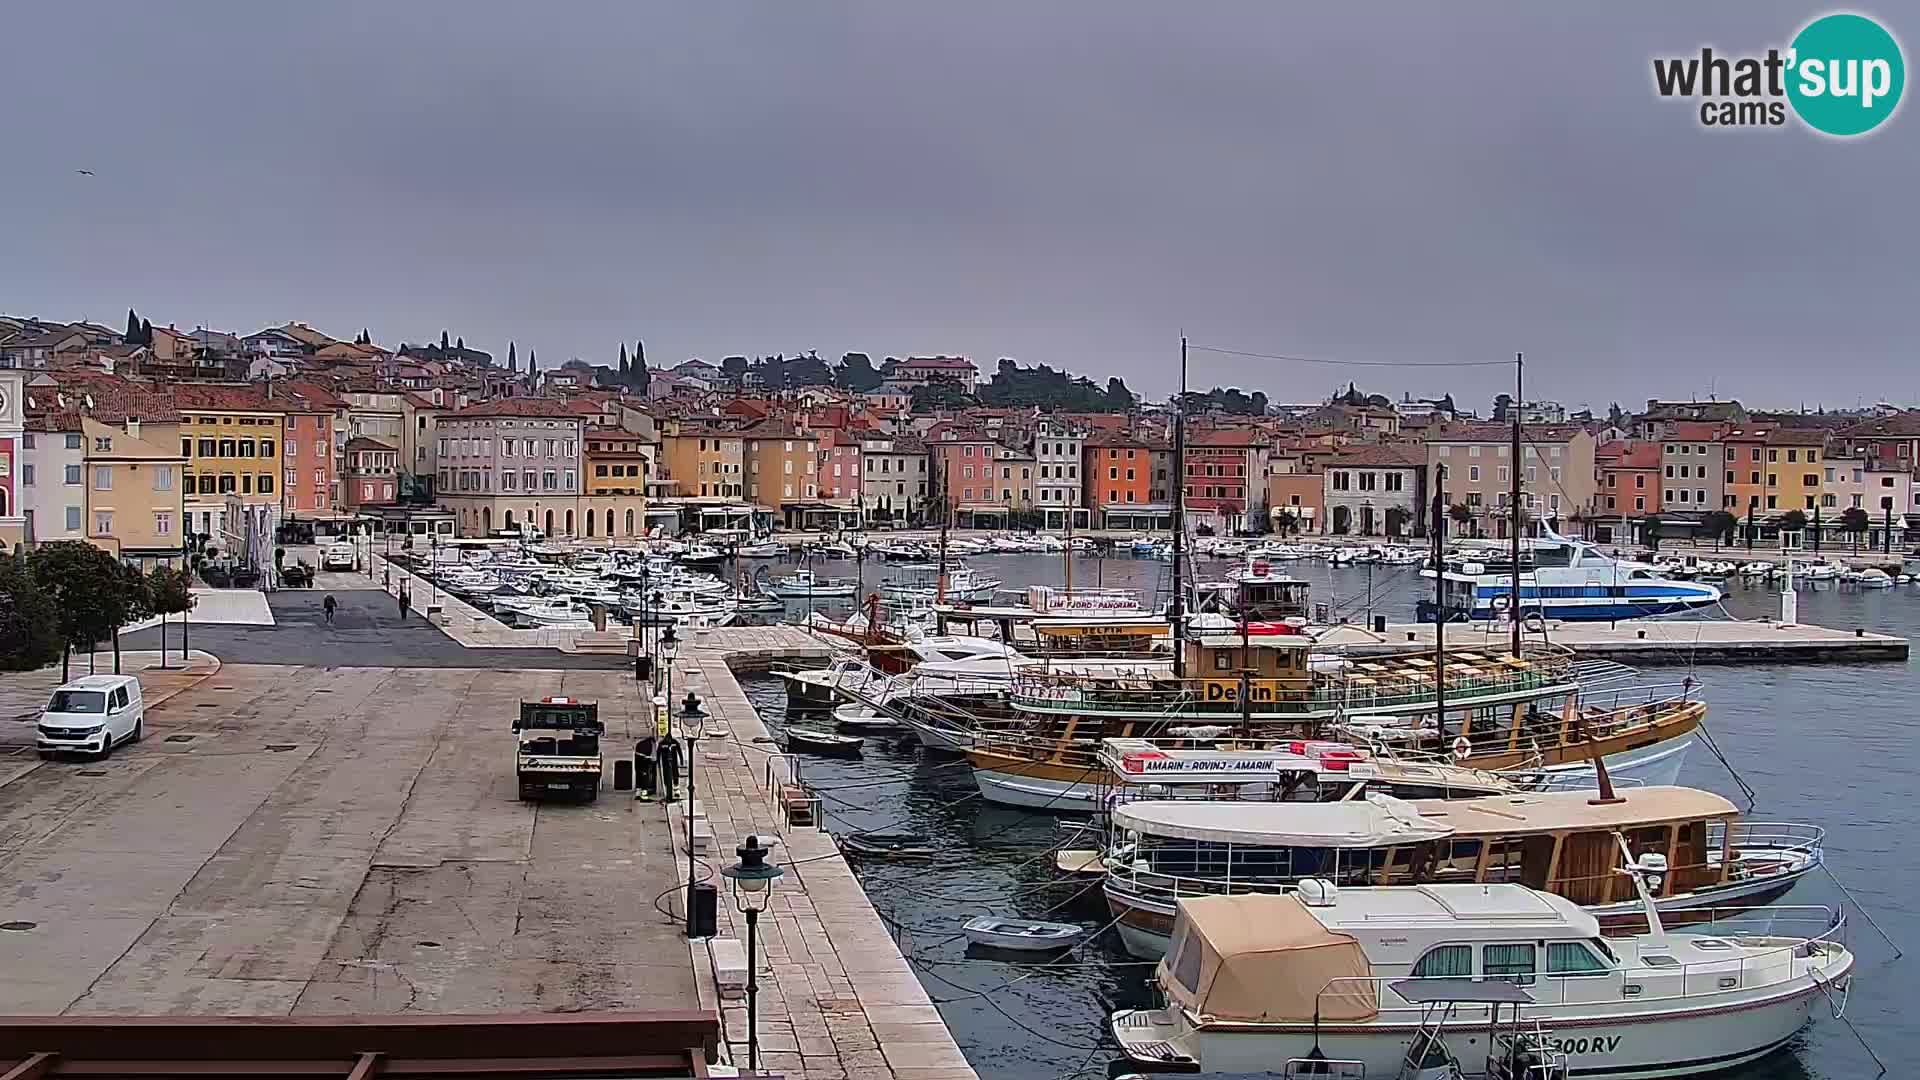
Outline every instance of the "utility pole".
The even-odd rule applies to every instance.
[[[1173,442],[1173,477],[1174,497],[1172,517],[1173,528],[1170,620],[1174,651],[1173,670],[1176,679],[1185,678],[1184,633],[1184,589],[1182,577],[1184,546],[1184,473],[1185,457],[1184,400],[1187,389],[1188,341],[1182,334],[1181,341],[1179,395],[1175,400]]]
[[[1511,652],[1516,659],[1521,653],[1521,536],[1523,517],[1521,505],[1522,450],[1521,429],[1521,417],[1523,410],[1523,354],[1516,352],[1515,402],[1511,440],[1512,471],[1511,476],[1511,529],[1512,591],[1509,615],[1512,620]]]

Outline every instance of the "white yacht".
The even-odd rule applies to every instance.
[[[1523,541],[1518,604],[1521,615],[1566,620],[1613,620],[1672,614],[1718,604],[1723,594],[1715,585],[1683,580],[1654,565],[1605,555],[1595,544],[1563,537],[1544,529],[1541,537]],[[1444,574],[1445,616],[1449,622],[1457,619],[1482,620],[1505,614],[1512,605],[1513,581],[1510,552],[1495,541],[1471,547],[1469,556],[1450,559]],[[1437,608],[1431,597],[1420,600],[1417,610],[1420,621],[1434,621]],[[1430,579],[1435,571],[1426,568],[1420,574]]]
[[[1127,1058],[1157,1070],[1354,1077],[1591,1076],[1636,1080],[1694,1075],[1736,1067],[1779,1050],[1808,1022],[1816,1002],[1842,1003],[1855,958],[1842,942],[1844,922],[1828,909],[1770,909],[1740,923],[1694,923],[1687,933],[1667,933],[1648,904],[1649,933],[1603,939],[1597,919],[1568,900],[1516,884],[1346,888],[1313,878],[1292,895],[1207,896],[1180,900],[1173,950],[1156,967],[1155,981],[1168,1003],[1161,1009],[1116,1011],[1109,1026]],[[1498,1024],[1493,992],[1563,1065],[1550,1073],[1502,1073],[1483,1044]],[[1659,856],[1649,856],[1632,873],[1641,887],[1664,870]]]
[[[854,581],[834,581],[818,577],[812,569],[799,569],[789,576],[773,579],[764,586],[766,592],[785,598],[816,599],[852,597],[858,589]]]

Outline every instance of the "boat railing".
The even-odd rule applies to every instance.
[[[1152,676],[1086,675],[1051,672],[1032,666],[1017,668],[1008,690],[1011,703],[1028,712],[1075,714],[1091,711],[1115,713],[1176,713],[1233,717],[1247,712],[1260,715],[1366,713],[1417,708],[1437,701],[1432,677],[1405,673],[1384,684],[1363,685],[1355,679],[1336,679],[1328,686],[1319,679],[1299,679],[1299,688],[1274,684],[1286,681],[1261,677],[1249,680],[1252,700],[1244,705],[1238,698],[1237,675],[1213,679],[1174,679]],[[1574,689],[1569,672],[1531,669],[1476,676],[1449,676],[1446,696],[1450,707],[1467,707],[1482,699]]]
[[[1821,858],[1826,829],[1803,823],[1779,822],[1735,821],[1730,823],[1712,822],[1708,825],[1706,847],[1717,852],[1725,845],[1736,857],[1744,850],[1773,856],[1800,855],[1813,859]]]
[[[1567,1005],[1608,1005],[1628,999],[1637,1005],[1665,1001],[1698,1001],[1786,983],[1800,977],[1793,962],[1845,948],[1847,923],[1842,912],[1826,906],[1691,910],[1685,932],[1669,932],[1674,936],[1723,937],[1735,945],[1726,957],[1691,963],[1674,962],[1657,967],[1614,968],[1591,972],[1459,977],[1463,989],[1479,982],[1507,979],[1525,987],[1533,1000],[1531,1007]],[[1366,995],[1376,1004],[1380,1024],[1414,1024],[1425,1011],[1424,1006],[1408,1003],[1390,988],[1406,976],[1340,976],[1325,983],[1317,996],[1349,1001],[1356,995]],[[1455,1005],[1454,1023],[1487,1023],[1490,1007],[1463,1000]]]

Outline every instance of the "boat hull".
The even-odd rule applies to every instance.
[[[1784,986],[1742,994],[1714,995],[1725,1002],[1676,1010],[1651,1001],[1644,1008],[1540,1005],[1524,1010],[1527,1020],[1539,1019],[1557,1048],[1567,1055],[1570,1075],[1626,1080],[1658,1080],[1730,1069],[1781,1050],[1810,1019],[1812,1007],[1823,991],[1808,977]],[[1169,1062],[1152,1056],[1149,1048],[1170,1045],[1193,1060],[1188,1069],[1210,1073],[1270,1073],[1289,1060],[1304,1059],[1317,1048],[1328,1060],[1364,1062],[1367,1076],[1396,1076],[1417,1026],[1413,1022],[1323,1023],[1317,1033],[1311,1024],[1225,1025],[1183,1030],[1179,1024],[1154,1022],[1165,1014],[1125,1010],[1113,1015],[1110,1028],[1130,1060],[1167,1069]],[[1469,1023],[1465,1006],[1459,1022],[1447,1025],[1447,1042],[1459,1060],[1474,1067],[1485,1060],[1486,1025]],[[1847,978],[1844,970],[1828,973],[1829,983]]]

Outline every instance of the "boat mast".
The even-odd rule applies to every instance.
[[[1071,501],[1066,510],[1066,545],[1063,553],[1064,561],[1064,593],[1066,597],[1071,598],[1073,590],[1073,545],[1074,507]]]
[[[942,509],[941,526],[938,539],[936,605],[944,604],[948,582],[947,559],[948,526],[953,510],[950,494],[950,481],[951,465],[950,461],[943,464],[940,486],[940,493]]]
[[[1520,582],[1521,536],[1523,517],[1521,505],[1521,422],[1523,394],[1523,354],[1516,352],[1516,374],[1511,441],[1512,470],[1511,474],[1512,584],[1510,614],[1512,621],[1511,653],[1517,658],[1521,651],[1521,591]]]
[[[1435,575],[1435,636],[1434,653],[1437,733],[1442,746],[1446,746],[1445,715],[1445,641],[1444,628],[1447,617],[1443,534],[1447,507],[1443,484],[1445,477],[1445,464],[1435,466],[1430,529],[1432,558]]]
[[[1174,498],[1172,510],[1172,559],[1170,620],[1174,651],[1173,670],[1176,679],[1185,677],[1182,562],[1184,542],[1184,466],[1185,462],[1184,403],[1187,387],[1188,342],[1183,333],[1181,343],[1179,392],[1174,404],[1173,461]]]

